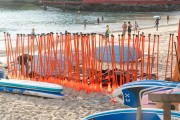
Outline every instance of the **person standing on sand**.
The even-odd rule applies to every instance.
[[[97,24],[101,23],[100,22],[99,17],[97,20]]]
[[[128,22],[128,35],[132,35],[131,34],[132,29],[131,31],[132,27],[132,26],[130,22]]]
[[[33,27],[32,30],[31,35],[35,35],[35,29]]]
[[[122,26],[122,34],[125,36],[127,29],[127,25],[125,21],[124,24]]]
[[[169,15],[167,15],[167,25],[169,22]]]
[[[29,75],[29,71],[30,67],[28,63],[28,61],[32,61],[33,57],[33,56],[26,54],[24,54],[17,57],[18,64],[19,63],[21,66],[21,74],[23,74],[23,68],[25,65],[26,69],[26,77],[30,76]],[[23,67],[23,65],[24,65],[24,66]]]
[[[157,18],[155,21],[156,32],[157,30],[158,32],[158,27],[160,18]]]
[[[139,27],[136,21],[135,20],[134,29],[134,34],[137,34],[138,32]]]
[[[32,28],[31,35],[31,39],[34,39],[35,35],[35,30],[36,29]]]
[[[86,27],[87,22],[85,18],[84,23],[84,29],[85,31]]]
[[[109,31],[109,26],[107,24],[105,34],[106,37],[109,37],[110,29]]]
[[[104,17],[102,15],[102,21],[104,21]]]

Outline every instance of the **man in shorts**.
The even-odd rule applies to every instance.
[[[157,30],[158,32],[158,27],[160,18],[157,18],[155,21],[156,32]]]
[[[29,67],[28,61],[32,61],[33,57],[33,56],[26,54],[24,54],[17,57],[18,64],[19,63],[21,66],[21,74],[23,74],[23,64],[26,68],[26,77],[28,77],[29,73],[30,65]]]

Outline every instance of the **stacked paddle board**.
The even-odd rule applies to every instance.
[[[154,108],[156,107],[156,103],[152,103],[152,102],[148,100],[148,94],[151,93],[158,93],[175,94],[179,94],[180,92],[180,83],[178,82],[167,81],[161,80],[141,80],[143,81],[139,81],[127,83],[118,88],[113,92],[113,96],[116,100],[122,104],[130,107],[135,108],[141,105],[142,107],[147,108]]]
[[[83,120],[136,120],[136,115],[137,109],[135,108],[132,108],[128,109],[121,109],[108,111],[95,114],[85,117]],[[163,120],[163,110],[159,109],[153,109],[143,108],[142,111],[142,119],[140,120]],[[173,111],[172,113],[171,111],[171,120],[180,120],[180,113],[178,112]]]
[[[5,79],[1,79],[0,82],[0,91],[13,93],[29,95],[44,97],[49,98],[59,98],[63,97],[62,90],[63,92],[63,87],[59,85],[50,83],[40,82],[36,81],[22,80]]]
[[[156,109],[156,103],[153,104],[151,101],[148,101],[148,93],[159,93],[176,94],[180,94],[180,84],[179,82],[175,82],[160,80],[141,80],[143,81],[139,81],[127,83],[118,88],[113,92],[113,96],[116,100],[124,105],[131,107],[134,107],[132,108],[124,109],[114,110],[103,112],[91,115],[84,118],[83,120],[136,120],[137,107],[142,106],[142,120],[163,120],[163,110],[161,109]],[[172,111],[171,114],[171,119],[174,120],[180,120],[180,112]],[[147,105],[149,105],[149,108],[147,108]]]

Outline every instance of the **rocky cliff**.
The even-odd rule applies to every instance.
[[[75,4],[71,5],[67,4],[51,4],[53,5],[48,5],[46,6],[51,6],[63,9],[64,10],[75,11],[73,10],[80,11],[106,11],[123,12],[150,12],[157,11],[155,12],[168,11],[180,11],[180,5],[173,4],[161,5],[152,5],[154,4],[146,5],[137,4],[135,5],[117,4]],[[0,6],[19,6],[29,4],[41,5],[42,6],[44,4],[39,4],[39,0],[0,0]]]
[[[171,4],[163,5],[152,5],[154,4],[148,5],[139,5],[141,4],[135,5],[131,5],[115,4],[117,5],[111,4],[93,4],[89,5],[87,4],[84,4],[80,5],[61,5],[55,6],[61,8],[65,10],[72,10],[89,11],[106,11],[123,12],[150,12],[157,11],[155,12],[168,11],[179,11],[180,9],[180,5]]]

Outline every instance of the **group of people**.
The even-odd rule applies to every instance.
[[[122,27],[122,34],[125,35],[126,35],[126,33],[127,31],[129,36],[130,34],[131,36],[132,28],[134,28],[134,34],[137,34],[138,33],[138,29],[140,29],[139,26],[135,20],[135,22],[133,26],[132,27],[130,20],[127,25],[125,21],[123,24]],[[109,27],[107,24],[106,29],[105,36],[108,37],[110,32]]]
[[[128,35],[131,35],[132,29],[133,27],[134,31],[134,34],[137,34],[138,30],[139,28],[140,30],[139,26],[135,20],[135,22],[133,26],[129,20],[128,24],[126,24],[126,22],[123,23],[122,28],[122,34],[125,35],[126,35],[126,32],[128,32]]]
[[[132,26],[130,20],[127,25],[126,22],[123,23],[122,28],[122,34],[125,35],[126,35],[126,32],[128,32],[128,35],[131,35],[132,29],[134,30],[134,34],[137,34],[138,33],[138,29],[140,29],[139,26],[135,20],[134,26],[133,24]],[[161,18],[160,16],[156,18],[155,22],[155,26],[153,27],[156,27],[156,31],[158,31],[159,22]],[[108,24],[106,27],[105,36],[108,37],[110,32]],[[170,19],[169,15],[167,15],[167,25],[169,23],[169,19]]]

